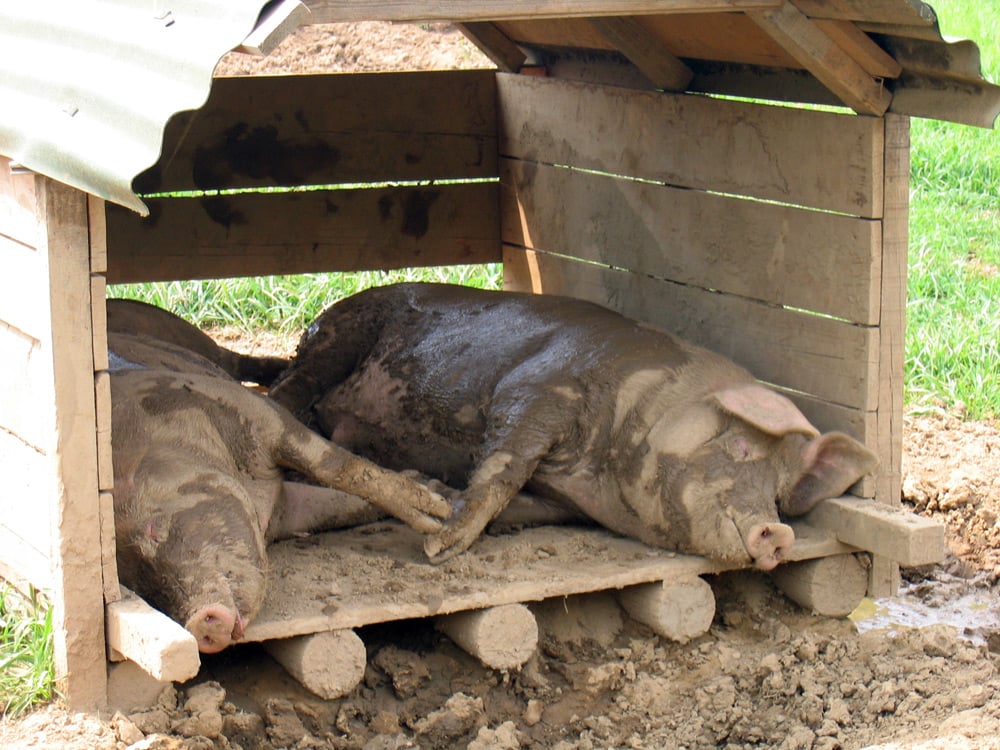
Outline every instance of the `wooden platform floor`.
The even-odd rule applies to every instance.
[[[720,572],[728,568],[703,558],[653,548],[596,528],[542,526],[499,535],[485,534],[469,551],[439,566],[427,563],[419,534],[396,522],[386,522],[280,542],[270,547],[269,595],[262,610],[246,632],[246,641],[259,641],[357,627],[373,623],[446,614],[454,612],[609,589]],[[788,559],[802,560],[854,551],[827,531],[793,523],[797,539]]]

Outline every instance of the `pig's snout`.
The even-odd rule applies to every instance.
[[[794,544],[794,531],[790,526],[780,523],[765,523],[755,525],[750,529],[745,541],[747,551],[754,562],[754,567],[764,571],[771,570],[784,560],[785,556]]]
[[[214,604],[202,608],[189,618],[185,626],[196,638],[200,652],[210,654],[220,652],[243,637],[244,631],[244,625],[243,620],[239,613],[219,604]]]

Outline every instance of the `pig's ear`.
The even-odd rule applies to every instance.
[[[787,516],[801,515],[812,509],[819,501],[841,495],[860,478],[874,470],[878,464],[877,456],[862,444],[843,433],[831,432],[822,435],[806,444],[802,450],[803,474],[787,497],[779,499],[779,509]]]
[[[801,413],[789,399],[761,385],[754,383],[748,383],[717,391],[712,394],[717,403],[727,412],[742,419],[763,432],[779,437],[791,433],[800,433],[810,437],[817,437],[820,433]]]

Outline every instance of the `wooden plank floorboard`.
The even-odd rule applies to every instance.
[[[499,535],[485,534],[470,551],[439,566],[429,564],[423,553],[421,536],[397,522],[390,521],[281,542],[270,547],[269,595],[261,612],[246,631],[246,641],[261,641],[396,620],[440,615],[466,610],[625,587],[642,583],[685,578],[724,571],[726,567],[703,558],[657,549],[595,528],[542,526]],[[809,559],[854,550],[835,540],[834,534],[798,524],[791,560]]]

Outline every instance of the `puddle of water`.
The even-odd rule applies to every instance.
[[[988,588],[972,580],[943,575],[941,580],[925,581],[913,584],[903,583],[897,597],[875,600],[865,599],[849,617],[859,632],[876,629],[895,630],[941,624],[954,626],[959,635],[977,644],[983,643],[991,633],[1000,631],[1000,599]]]

